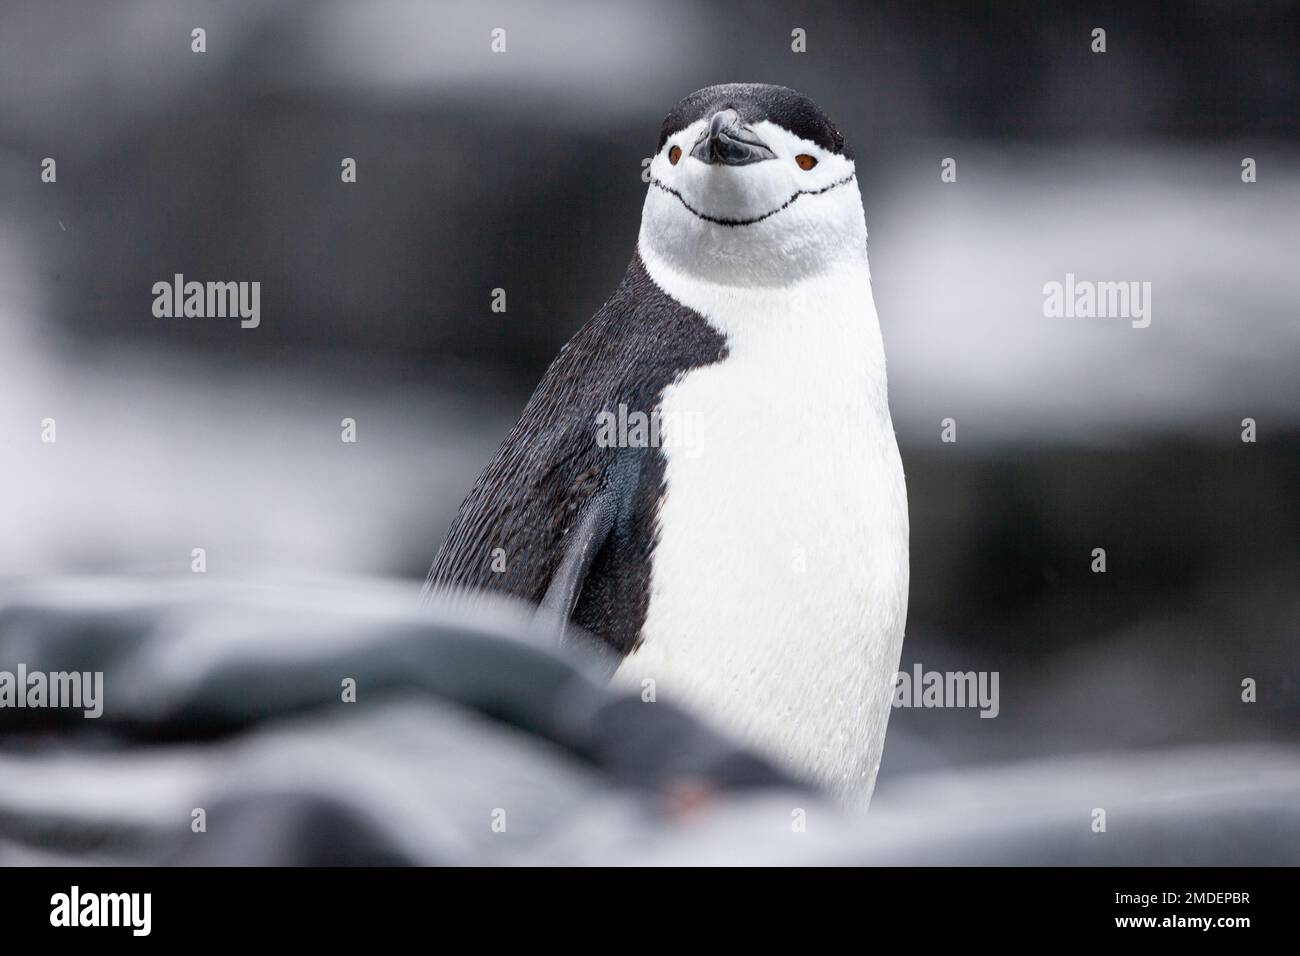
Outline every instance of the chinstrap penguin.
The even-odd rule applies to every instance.
[[[888,406],[884,351],[872,294],[865,220],[851,152],[839,132],[808,98],[781,86],[730,84],[702,89],[683,100],[664,121],[653,160],[636,251],[616,293],[560,352],[508,436],[465,500],[430,571],[425,593],[467,589],[503,590],[593,634],[620,683],[701,713],[785,766],[812,778],[852,803],[866,803],[878,770],[903,636],[908,590],[908,515],[903,473]]]

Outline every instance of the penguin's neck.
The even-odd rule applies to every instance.
[[[732,361],[757,367],[773,361],[786,370],[782,378],[797,383],[803,392],[819,384],[830,391],[822,396],[833,398],[837,388],[866,389],[865,397],[878,421],[889,422],[885,356],[871,285],[871,275],[866,251],[837,259],[824,270],[777,286],[752,286],[714,282],[678,269],[642,238],[637,249],[651,279],[672,298],[695,311],[725,337]]]

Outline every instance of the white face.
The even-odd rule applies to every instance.
[[[867,231],[853,161],[800,138],[768,120],[750,126],[776,157],[739,166],[705,163],[690,154],[710,123],[703,118],[670,136],[650,164],[651,181],[643,211],[639,243],[676,269],[700,279],[730,285],[785,285],[818,273],[850,256],[865,260]]]

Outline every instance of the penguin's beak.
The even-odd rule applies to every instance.
[[[692,148],[690,155],[701,162],[712,165],[741,166],[776,158],[773,152],[754,131],[742,125],[737,110],[728,108],[719,111],[710,118],[709,127],[700,137]]]

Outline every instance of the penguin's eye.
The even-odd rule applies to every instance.
[[[816,166],[818,162],[816,158],[808,154],[800,154],[795,157],[795,161],[802,170],[810,170]]]
[[[671,148],[668,155],[669,160],[672,165],[676,165],[680,159],[682,151],[679,146],[674,145]]]

